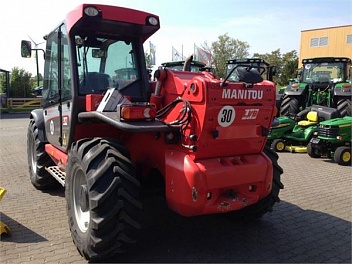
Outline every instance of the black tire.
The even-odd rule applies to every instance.
[[[295,116],[300,111],[300,107],[303,106],[302,102],[303,101],[298,98],[294,96],[287,95],[285,94],[282,99],[280,109],[280,115],[283,116]]]
[[[41,142],[38,134],[39,132],[34,120],[30,120],[27,133],[27,153],[29,169],[29,173],[31,182],[34,187],[39,190],[45,190],[57,188],[61,185],[55,180],[55,178],[51,176],[45,168],[50,166],[54,166],[55,164],[48,154],[45,151],[45,142]]]
[[[336,148],[334,155],[334,161],[340,165],[345,166],[351,166],[351,147],[343,146]]]
[[[286,144],[284,140],[280,139],[274,139],[272,143],[271,144],[271,149],[272,149],[277,152],[281,152],[285,151]]]
[[[270,194],[266,197],[261,200],[257,203],[244,208],[240,212],[241,216],[250,219],[260,218],[261,217],[268,212],[273,212],[273,206],[280,201],[279,195],[280,189],[284,189],[284,186],[281,181],[281,174],[283,173],[283,169],[279,166],[278,161],[279,157],[278,154],[267,146],[264,147],[264,153],[269,157],[272,162],[273,166],[273,176],[272,189]]]
[[[340,97],[338,101],[337,100],[336,108],[339,112],[342,117],[347,116],[351,116],[352,107],[350,98]]]
[[[321,154],[319,150],[315,148],[314,147],[310,141],[307,145],[307,153],[310,157],[315,158],[320,158],[321,156]]]
[[[135,168],[130,159],[130,156],[126,148],[114,141],[100,138],[93,139],[83,139],[73,144],[69,153],[66,173],[65,186],[65,196],[67,204],[67,211],[70,229],[73,241],[81,255],[87,260],[98,261],[102,261],[126,250],[130,244],[135,242],[140,229],[140,225],[137,221],[142,206],[139,200],[139,190],[140,184],[135,175]]]

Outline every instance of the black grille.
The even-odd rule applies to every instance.
[[[321,136],[331,138],[336,138],[339,134],[339,127],[337,126],[320,126],[318,130],[318,135]]]

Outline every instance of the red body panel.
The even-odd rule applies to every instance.
[[[168,150],[165,154],[166,169],[165,173],[166,191],[166,195],[169,207],[180,214],[186,216],[192,216],[204,214],[219,213],[227,212],[240,209],[246,206],[253,204],[270,193],[271,189],[272,175],[272,168],[269,161],[265,155],[255,155],[239,156],[223,158],[216,158],[194,161],[190,156],[178,151]]]
[[[67,163],[67,154],[54,147],[54,146],[50,144],[46,144],[45,146],[45,150],[55,162],[61,169],[65,168],[65,166]]]
[[[90,94],[86,95],[86,111],[95,111],[98,107],[104,96],[105,95],[97,94]]]
[[[91,4],[82,4],[72,11],[66,15],[66,24],[68,32],[70,32],[71,28],[78,23],[77,22],[83,17],[84,13],[83,11],[85,7],[89,6],[93,6],[100,10],[102,15],[102,19],[106,20],[119,21],[127,23],[132,24],[146,25],[147,17],[153,16],[159,20],[158,16],[145,12],[132,9],[114,6],[103,5]],[[144,35],[144,39],[146,39],[155,32],[150,32],[149,35]]]

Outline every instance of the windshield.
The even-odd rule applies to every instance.
[[[310,83],[325,83],[342,81],[343,77],[343,63],[309,63],[311,64],[306,64],[304,65],[303,76],[303,82]]]
[[[78,36],[75,37],[76,47],[76,53],[78,66],[79,80],[79,94],[83,95],[87,94],[102,93],[108,89],[106,88],[113,87],[122,90],[133,83],[139,80],[140,76],[132,42],[126,41],[103,38],[91,38],[87,37],[84,39]]]
[[[183,71],[184,63],[184,61],[181,61],[177,63],[173,62],[169,63],[163,63],[162,66],[164,66],[166,68],[176,71]],[[205,64],[200,64],[192,62],[190,66],[190,71],[193,72],[200,72],[205,66]]]

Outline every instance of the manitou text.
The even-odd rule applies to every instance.
[[[263,97],[263,91],[259,90],[248,90],[240,89],[242,90],[230,89],[223,89],[222,96],[223,99],[262,99]]]

